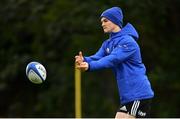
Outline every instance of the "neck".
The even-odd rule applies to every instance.
[[[122,29],[118,26],[116,26],[113,30],[112,32],[118,32]]]

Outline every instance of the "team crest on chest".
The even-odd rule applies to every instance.
[[[110,53],[110,49],[108,48],[106,48],[106,53],[110,54],[108,53]]]

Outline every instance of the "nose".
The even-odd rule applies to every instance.
[[[104,22],[102,22],[101,26],[103,27],[104,26]]]

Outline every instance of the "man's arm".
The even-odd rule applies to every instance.
[[[111,68],[126,60],[134,53],[135,53],[135,52],[137,48],[137,44],[133,42],[128,42],[130,43],[121,44],[117,45],[115,49],[111,52],[111,54],[100,59],[96,61],[92,61],[88,63],[89,70],[91,71],[100,69]]]
[[[104,57],[98,60],[89,62],[88,64],[88,62],[84,62],[80,63],[80,65],[76,68],[78,68],[82,71],[87,71],[87,70],[91,71],[100,69],[111,68],[118,65],[120,63],[126,60],[134,53],[135,53],[138,47],[136,43],[134,43],[130,42],[132,43],[128,43],[125,45],[119,45],[112,51],[110,55]]]

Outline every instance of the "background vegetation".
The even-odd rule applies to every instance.
[[[102,1],[86,0],[75,0],[71,1],[65,0],[0,0],[0,117],[74,117],[74,57],[81,49],[85,55],[90,55],[96,52],[103,41],[109,37],[103,34],[99,19],[101,12],[110,7],[115,6],[120,6],[123,10],[125,23],[130,22],[136,27],[140,35],[140,39],[138,42],[141,48],[143,60],[147,68],[147,72],[155,92],[155,97],[153,103],[152,111],[153,117],[180,117],[180,74],[180,55],[179,51],[180,37],[179,33],[180,25],[180,16],[179,12],[180,4],[180,0],[158,0],[154,1],[150,0],[107,0]],[[91,72],[82,74],[82,108],[83,117],[114,117],[116,111],[119,106],[119,101],[116,82],[110,70],[102,70],[104,71]],[[32,61],[37,61],[43,64],[46,68],[48,73],[46,82],[41,85],[37,85],[30,83],[25,74],[26,65]]]

